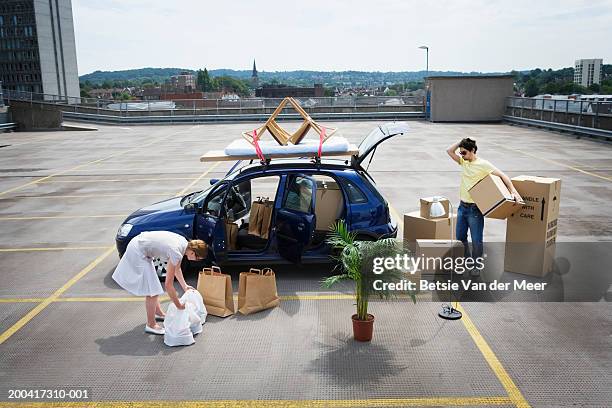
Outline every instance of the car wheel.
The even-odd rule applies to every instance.
[[[157,274],[159,278],[165,280],[167,270],[166,272],[167,261],[160,258],[154,258],[153,260],[153,264],[155,268]]]

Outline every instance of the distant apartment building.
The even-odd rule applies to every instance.
[[[182,72],[177,75],[171,76],[167,84],[169,89],[175,92],[185,93],[190,92],[196,89],[196,79],[194,75],[188,72]]]
[[[0,79],[3,83],[5,90],[23,91],[73,97],[80,96],[71,0],[0,0]]]
[[[273,98],[296,97],[324,97],[324,89],[322,84],[314,84],[314,87],[295,87],[284,85],[271,85],[265,84],[261,87],[255,90],[255,97]]]
[[[574,79],[574,83],[587,87],[593,84],[600,84],[602,76],[603,59],[580,59],[575,61]]]

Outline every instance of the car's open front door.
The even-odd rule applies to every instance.
[[[360,167],[367,157],[371,155],[381,143],[388,139],[397,135],[407,133],[409,130],[409,125],[405,122],[390,122],[388,123],[384,123],[373,129],[367,137],[363,139],[358,148],[359,153],[355,156],[352,156],[352,167]]]
[[[316,184],[314,179],[305,175],[298,174],[288,176],[285,192],[282,202],[281,208],[277,210],[276,219],[276,236],[279,255],[288,260],[295,263],[300,263],[302,254],[305,248],[311,241],[316,223],[315,208]]]
[[[224,202],[228,189],[228,183],[222,183],[214,187],[202,203],[198,203],[198,208],[196,212],[195,227],[194,234],[196,239],[204,240],[209,246],[213,260],[217,262],[224,262],[227,249],[225,243],[225,227],[223,219],[225,215],[223,210]]]

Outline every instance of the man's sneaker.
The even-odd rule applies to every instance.
[[[470,276],[473,277],[480,277],[480,269],[476,268],[474,268],[470,270]]]

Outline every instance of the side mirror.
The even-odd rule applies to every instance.
[[[210,179],[210,185],[214,185],[220,181],[220,179],[218,179],[212,178],[214,179]]]
[[[194,203],[189,203],[184,206],[185,211],[186,210],[189,211],[193,211],[197,209],[197,205]]]

